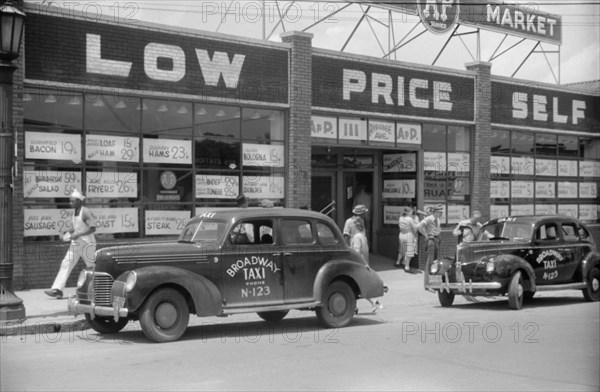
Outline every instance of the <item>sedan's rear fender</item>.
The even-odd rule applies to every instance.
[[[600,267],[600,253],[592,250],[586,254],[583,258],[581,262],[581,270],[584,282],[589,273],[589,271],[595,267]]]
[[[331,282],[337,279],[343,280],[350,284],[357,295],[366,298],[374,298],[383,296],[384,292],[384,288],[383,281],[375,271],[365,264],[361,264],[343,259],[339,259],[330,261],[320,269],[315,278],[313,289],[314,297],[317,301],[321,301],[324,292]]]
[[[160,267],[151,266],[133,270],[137,276],[136,283],[132,291],[127,294],[127,306],[130,312],[136,312],[151,293],[157,288],[166,286],[178,288],[186,298],[191,301],[192,308],[198,316],[214,316],[222,313],[222,298],[219,290],[211,281],[202,276],[180,268],[160,266]],[[118,280],[125,281],[129,272],[119,275]]]

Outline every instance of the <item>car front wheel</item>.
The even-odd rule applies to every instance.
[[[316,315],[320,322],[327,328],[337,328],[347,326],[353,318],[356,307],[356,299],[352,288],[346,283],[342,281],[335,281],[329,285],[324,294],[322,299],[323,305],[316,308]]]
[[[140,325],[145,336],[149,339],[155,342],[168,342],[178,340],[183,334],[187,327],[189,319],[189,311],[186,300],[181,293],[174,289],[170,288],[164,288],[157,291],[150,295],[142,307],[140,315]]]
[[[122,330],[127,324],[129,320],[125,317],[120,318],[115,322],[113,317],[96,316],[92,319],[90,315],[86,313],[85,318],[88,324],[97,332],[101,334],[105,334],[116,333]]]
[[[257,312],[257,315],[265,321],[273,323],[281,321],[289,312],[289,310],[282,310],[280,311],[275,311]]]
[[[599,301],[600,297],[600,270],[598,267],[594,267],[589,273],[586,282],[586,288],[582,290],[584,296],[587,301],[594,302]]]
[[[442,290],[438,291],[438,297],[440,304],[444,307],[451,307],[455,298],[455,294],[447,291],[445,290]]]
[[[515,310],[519,310],[522,308],[524,295],[524,290],[521,271],[516,271],[511,277],[509,284],[508,294],[509,308]]]

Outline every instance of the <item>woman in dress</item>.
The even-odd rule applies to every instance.
[[[410,260],[414,257],[416,249],[417,225],[414,219],[410,214],[410,208],[404,208],[399,219],[399,248],[398,257],[395,265],[398,269],[404,262],[404,268],[406,272],[411,272],[410,265]]]

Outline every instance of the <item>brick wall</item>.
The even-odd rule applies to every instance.
[[[291,45],[290,77],[290,95],[289,128],[287,143],[287,159],[289,174],[287,179],[286,198],[287,207],[310,207],[311,197],[311,131],[312,77],[312,34],[296,32],[289,32],[281,35],[282,41]]]

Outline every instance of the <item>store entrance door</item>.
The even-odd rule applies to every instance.
[[[368,210],[364,216],[366,233],[370,244],[373,237],[372,232],[372,220],[374,212],[373,193],[373,171],[361,171],[344,169],[344,203],[343,207],[344,217],[344,221],[353,215],[352,210],[357,205],[363,204]]]
[[[336,172],[320,171],[317,173],[313,173],[311,181],[311,206],[313,210],[322,212],[330,217],[335,221],[337,221],[337,196],[336,187],[337,183],[336,178]]]

